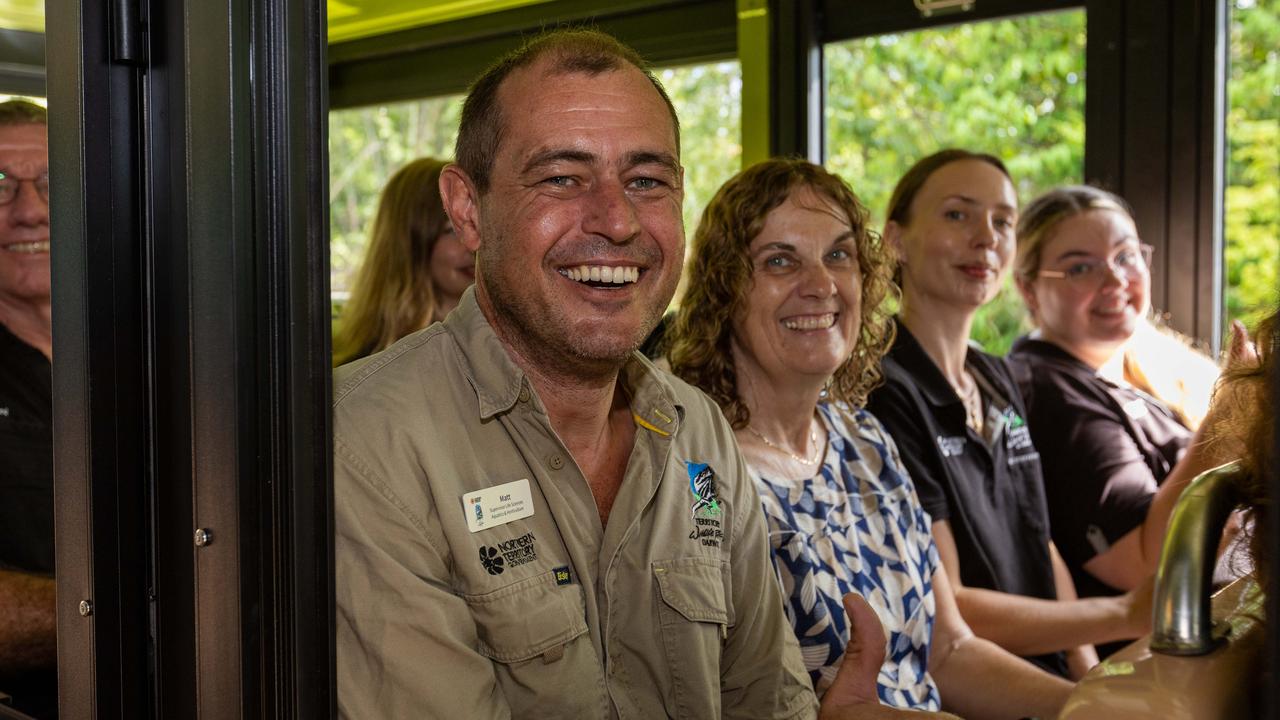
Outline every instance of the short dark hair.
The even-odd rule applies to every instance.
[[[999,170],[1012,182],[1010,174],[1003,162],[993,155],[954,148],[949,148],[934,153],[916,162],[902,177],[896,185],[891,196],[885,222],[892,221],[904,226],[910,222],[910,206],[916,196],[932,174],[943,167],[957,161],[966,160],[977,160],[988,163]]]
[[[674,128],[677,155],[679,151],[679,122],[671,100],[642,57],[632,49],[606,33],[586,28],[551,30],[536,36],[498,60],[473,83],[464,102],[455,149],[456,162],[475,184],[479,193],[487,192],[494,160],[504,131],[504,121],[497,95],[504,80],[515,70],[532,65],[544,56],[552,57],[551,72],[555,74],[581,73],[593,76],[631,66],[643,72],[657,91],[668,108]]]
[[[13,99],[0,103],[0,127],[16,126],[34,124],[47,125],[47,109],[37,104],[23,99]]]

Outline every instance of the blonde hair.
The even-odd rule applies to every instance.
[[[1196,429],[1205,416],[1219,372],[1217,366],[1211,358],[1196,348],[1192,340],[1176,332],[1159,320],[1144,318],[1125,346],[1123,362],[1125,380],[1137,388],[1161,400],[1186,427]],[[1041,265],[1043,248],[1063,221],[1082,213],[1097,210],[1121,213],[1132,222],[1132,213],[1127,203],[1116,194],[1088,185],[1070,185],[1052,189],[1034,199],[1024,209],[1017,224],[1017,247],[1014,271],[1019,280],[1029,283],[1035,279]]]
[[[333,341],[334,352],[333,365],[337,366],[384,349],[402,337],[425,326],[434,316],[436,297],[430,273],[430,259],[436,241],[448,224],[438,187],[440,172],[447,162],[430,158],[421,158],[411,162],[394,174],[382,192],[364,260],[355,278],[350,297],[343,309]]]
[[[690,284],[669,334],[669,356],[672,372],[707,393],[720,407],[733,427],[740,430],[750,422],[749,411],[739,396],[730,340],[734,317],[744,308],[753,282],[748,248],[752,240],[763,230],[768,214],[803,187],[834,204],[853,230],[861,279],[861,314],[856,344],[850,357],[834,371],[827,397],[857,406],[864,405],[868,393],[881,379],[880,361],[893,338],[894,328],[885,299],[896,290],[891,278],[893,263],[879,236],[868,227],[868,212],[845,182],[817,165],[798,159],[770,159],[738,173],[716,192],[703,214],[694,236],[688,274],[697,280]]]

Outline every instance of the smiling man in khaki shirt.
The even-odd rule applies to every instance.
[[[758,500],[725,420],[703,394],[657,370],[636,351],[673,295],[683,259],[678,125],[670,102],[634,52],[597,31],[562,31],[540,37],[494,66],[473,87],[463,111],[456,164],[442,173],[442,193],[455,230],[477,257],[477,283],[448,319],[338,373],[334,403],[339,707],[346,718],[498,718],[813,717],[818,709],[776,589]],[[881,648],[870,647],[861,676],[827,695],[828,710],[865,701],[875,715],[874,657]]]

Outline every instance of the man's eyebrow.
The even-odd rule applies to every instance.
[[[544,166],[559,162],[574,162],[589,163],[595,160],[595,155],[588,152],[563,148],[561,149],[550,149],[538,152],[529,159],[522,170],[522,174],[526,174]]]
[[[625,167],[633,167],[654,164],[661,165],[674,175],[678,175],[680,171],[680,165],[674,156],[665,152],[643,151],[635,151],[627,155],[625,159]]]

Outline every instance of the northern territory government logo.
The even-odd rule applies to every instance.
[[[723,537],[723,532],[720,517],[724,508],[716,490],[716,475],[708,464],[686,461],[686,467],[689,478],[689,486],[694,499],[691,508],[691,515],[694,525],[693,529],[689,535],[689,539],[698,540],[702,545],[719,548]]]
[[[479,549],[479,555],[482,566],[490,575],[500,575],[509,567],[516,567],[535,560],[537,556],[533,532],[529,532],[521,536],[497,543],[496,547],[481,545]]]

